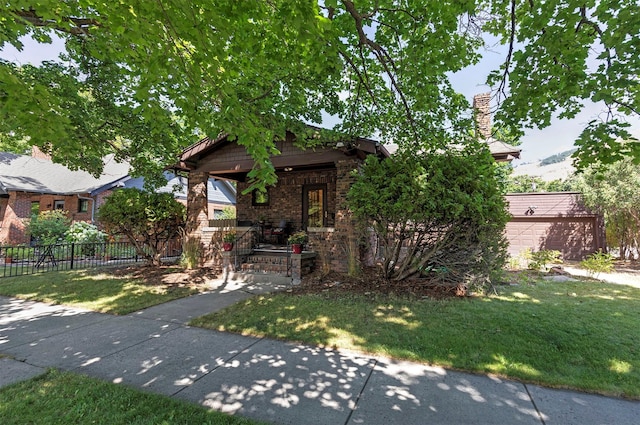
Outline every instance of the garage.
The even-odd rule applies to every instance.
[[[606,249],[605,242],[604,224],[602,216],[587,209],[582,202],[580,193],[574,192],[559,192],[555,193],[536,193],[510,194],[506,196],[512,218],[506,227],[506,234],[509,244],[508,252],[513,258],[527,249],[534,251],[545,250],[559,250],[562,254],[562,258],[566,260],[581,260],[588,255],[601,249]]]

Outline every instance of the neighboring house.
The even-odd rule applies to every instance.
[[[349,266],[348,241],[353,239],[353,223],[346,205],[347,194],[355,179],[353,173],[368,155],[374,155],[384,158],[389,156],[388,150],[376,141],[364,138],[343,139],[326,146],[305,150],[295,146],[296,135],[287,132],[285,139],[274,142],[280,154],[271,158],[278,180],[276,185],[267,188],[266,195],[256,191],[244,193],[249,187],[247,176],[254,166],[254,161],[247,153],[245,148],[224,136],[214,139],[205,138],[183,151],[178,168],[189,173],[189,188],[198,188],[191,193],[187,207],[187,228],[206,245],[211,241],[208,218],[213,218],[205,213],[203,198],[207,195],[201,191],[202,183],[210,178],[235,181],[237,185],[237,231],[239,235],[248,231],[248,226],[258,226],[261,240],[273,234],[274,229],[278,229],[278,238],[270,238],[269,242],[282,243],[286,240],[286,235],[299,230],[305,230],[309,236],[309,247],[313,251],[304,254],[311,257],[318,253],[317,260],[324,266],[339,272],[346,272]],[[274,271],[277,260],[252,256],[268,269],[258,269],[259,265],[247,265],[247,269],[268,272]],[[513,148],[507,153],[501,144],[501,150],[494,156],[498,160],[509,160],[509,156],[519,156],[519,149]]]
[[[103,173],[97,178],[84,171],[73,171],[62,165],[53,163],[36,149],[31,156],[0,152],[0,244],[5,243],[17,244],[29,242],[29,236],[26,231],[26,224],[31,217],[43,211],[58,209],[66,211],[72,221],[94,222],[96,212],[107,196],[115,189],[129,186],[142,187],[142,179],[132,179],[128,174],[130,164],[117,162],[110,156],[105,157]],[[211,196],[210,200],[212,215],[224,208],[235,204],[235,188],[227,183],[209,182]],[[176,197],[184,203],[185,182],[170,173],[166,173],[168,184],[159,191],[171,191],[175,183],[183,185]]]
[[[210,178],[207,185],[208,201],[208,216],[213,219],[217,219],[221,217],[225,209],[232,207],[235,211],[236,193],[235,185],[228,181],[224,180],[218,180]],[[157,192],[173,192],[176,199],[186,206],[187,204],[187,178],[170,172],[163,173],[168,183],[162,187],[157,189]],[[134,187],[142,190],[144,183],[144,179],[140,177],[136,178],[129,178],[123,182],[123,187],[129,188]]]
[[[507,194],[506,198],[512,218],[506,227],[506,233],[509,244],[508,252],[512,257],[516,257],[526,251],[557,250],[561,252],[564,260],[580,260],[590,254],[606,247],[604,220],[601,214],[595,213],[586,208],[579,192],[557,192],[555,193],[533,193]]]

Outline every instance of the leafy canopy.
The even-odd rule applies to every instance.
[[[610,245],[619,247],[621,259],[632,257],[640,245],[640,190],[640,166],[627,159],[604,167],[595,165],[586,170],[578,179],[578,185],[587,206],[604,214],[606,226],[607,241]]]
[[[302,121],[319,123],[325,111],[343,120],[339,129],[349,134],[372,135],[398,144],[403,151],[446,146],[453,140],[463,140],[470,125],[469,103],[450,86],[449,75],[479,61],[486,33],[498,36],[507,47],[503,65],[488,81],[503,104],[496,117],[514,136],[524,127],[547,127],[554,114],[571,119],[583,108],[584,100],[603,101],[608,113],[601,120],[590,123],[579,139],[581,164],[589,164],[596,156],[609,163],[628,153],[640,158],[638,143],[617,144],[617,137],[629,138],[624,117],[639,117],[640,23],[635,0],[598,0],[553,2],[493,0],[352,0],[192,1],[187,5],[173,0],[114,2],[95,0],[22,0],[5,3],[0,9],[1,41],[22,48],[21,37],[28,36],[46,44],[54,34],[64,39],[67,51],[65,61],[34,67],[0,62],[0,134],[21,140],[29,136],[34,144],[51,151],[57,161],[95,171],[100,165],[99,158],[109,151],[131,159],[140,172],[172,162],[178,152],[202,135],[229,133],[257,160],[251,177],[271,184],[275,178],[269,157],[278,153],[273,141],[288,129],[303,135]]]

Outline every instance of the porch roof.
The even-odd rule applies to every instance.
[[[380,157],[388,157],[389,153],[383,145],[376,141],[365,138],[351,138],[329,143],[325,146],[306,149],[300,148],[294,145],[295,135],[288,132],[285,140],[274,142],[281,154],[270,157],[275,170],[292,168],[297,170],[330,167],[334,166],[335,162],[345,158],[356,156],[362,159],[369,155],[376,155]],[[226,133],[214,139],[207,137],[188,147],[181,154],[176,168],[186,171],[205,171],[216,177],[234,180],[244,180],[245,176],[254,167],[255,162],[246,152],[245,148],[235,143]]]

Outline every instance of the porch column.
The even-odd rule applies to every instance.
[[[346,159],[336,162],[337,171],[336,188],[336,206],[335,229],[333,236],[334,247],[333,248],[334,254],[331,266],[334,271],[342,273],[357,273],[360,268],[360,249],[357,236],[355,220],[351,212],[347,207],[347,195],[352,185],[355,183],[356,179],[351,173],[357,169],[360,163],[357,159]]]
[[[186,232],[189,237],[194,237],[201,239],[203,227],[208,227],[208,192],[207,185],[209,176],[208,172],[190,172],[188,178],[187,209]]]

